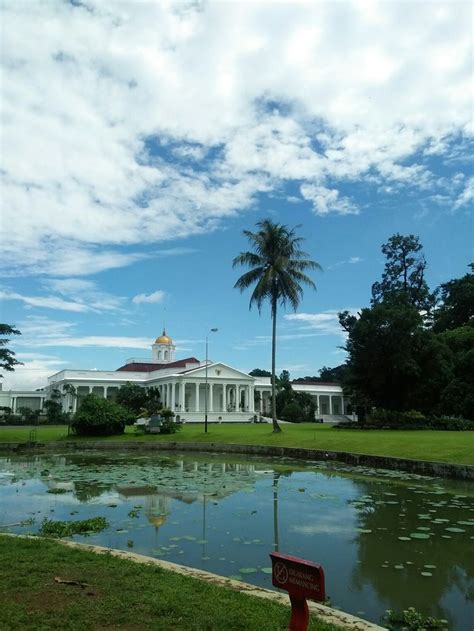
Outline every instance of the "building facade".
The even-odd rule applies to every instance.
[[[50,398],[54,390],[59,390],[64,411],[75,412],[85,396],[92,394],[110,400],[116,399],[119,388],[127,383],[134,383],[145,388],[158,388],[163,406],[172,409],[180,420],[188,422],[203,422],[207,406],[208,422],[250,422],[257,416],[268,416],[271,412],[271,380],[267,377],[255,377],[221,362],[203,362],[193,357],[176,359],[174,341],[164,331],[152,345],[152,355],[150,359],[130,358],[122,367],[112,371],[86,370],[63,370],[50,376],[44,390],[32,392],[0,392],[0,405],[12,408],[15,413],[23,405],[32,409],[41,409],[46,398]],[[348,411],[341,387],[336,383],[316,383],[292,384],[293,390],[304,392],[312,396],[316,405],[317,415],[327,418],[346,415]],[[74,387],[75,394],[68,393],[65,387],[69,384]],[[208,395],[206,401],[206,384]]]

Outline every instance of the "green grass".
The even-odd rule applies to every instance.
[[[238,630],[273,631],[286,629],[290,610],[285,606],[170,572],[153,565],[142,565],[123,559],[65,547],[61,544],[42,539],[26,540],[0,536],[0,606],[2,631],[22,629],[40,631],[54,629],[81,631],[105,629],[162,630]],[[338,627],[321,622],[312,615],[310,631],[339,631]],[[55,577],[88,585],[84,587],[55,582]]]
[[[209,432],[205,435],[203,425],[186,425],[176,434],[164,436],[136,435],[134,428],[127,428],[125,435],[103,439],[95,438],[91,440],[147,441],[179,441],[190,442],[285,446],[349,452],[461,464],[474,464],[474,432],[442,431],[424,430],[420,431],[362,430],[339,430],[329,425],[309,424],[284,425],[282,434],[273,434],[271,426],[266,424],[230,425],[209,425]],[[67,428],[63,426],[44,426],[37,429],[37,440],[41,442],[67,439]],[[20,428],[0,428],[0,442],[13,441],[28,441],[29,430]],[[72,438],[76,440],[90,440],[82,438]]]

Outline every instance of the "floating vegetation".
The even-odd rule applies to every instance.
[[[455,533],[461,533],[466,532],[465,529],[460,528],[456,527],[448,527],[444,530]]]
[[[412,533],[410,533],[410,538],[415,539],[429,539],[430,537],[430,535],[426,533],[416,532]]]
[[[258,571],[257,568],[253,567],[243,567],[245,568],[240,568],[239,571],[242,574],[250,574],[255,573]]]
[[[97,517],[78,521],[55,521],[45,518],[42,523],[39,532],[42,536],[57,537],[59,538],[71,536],[77,534],[87,535],[92,533],[96,533],[108,528],[109,524],[105,518],[101,517]]]
[[[47,490],[47,493],[51,494],[60,495],[68,493],[71,493],[72,491],[71,489],[67,489],[60,487],[56,488],[51,488]]]

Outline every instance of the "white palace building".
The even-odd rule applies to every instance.
[[[77,395],[64,394],[62,400],[63,410],[75,412],[82,399],[90,393],[114,401],[120,387],[128,383],[134,383],[144,387],[155,387],[159,389],[163,405],[173,410],[184,422],[200,422],[204,421],[206,379],[208,384],[208,421],[213,422],[248,422],[254,420],[255,415],[269,416],[271,408],[271,386],[269,377],[255,377],[223,363],[208,361],[206,371],[206,363],[192,357],[176,360],[175,353],[176,348],[171,337],[164,331],[152,344],[152,357],[147,359],[131,358],[121,367],[112,371],[90,370],[63,370],[50,376],[46,387],[38,391],[0,391],[0,406],[10,407],[15,414],[22,406],[32,409],[42,409],[45,400],[51,396],[51,392],[56,389],[63,393],[63,388],[67,383],[74,386]],[[334,383],[313,382],[301,384],[292,383],[293,390],[309,393],[315,400],[317,417],[328,420],[348,413],[341,386]]]

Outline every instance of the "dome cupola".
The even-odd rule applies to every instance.
[[[166,331],[164,327],[162,334],[156,338],[155,342],[152,346],[153,359],[160,363],[166,364],[175,361],[175,346],[171,337],[166,334]]]

